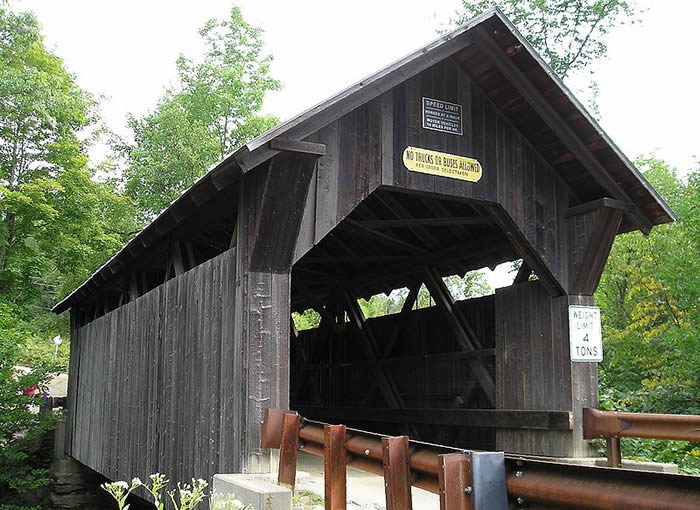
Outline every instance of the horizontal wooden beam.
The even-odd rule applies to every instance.
[[[332,363],[327,362],[315,363],[308,363],[299,369],[306,371],[331,370],[339,369],[358,368],[364,369],[376,365],[385,365],[389,367],[403,366],[408,363],[429,362],[435,362],[435,363],[478,358],[495,358],[495,348],[487,348],[471,351],[466,351],[450,352],[385,358],[381,358],[370,360],[355,360],[346,362]],[[382,341],[380,344],[383,352],[391,352]],[[303,336],[304,331],[300,332]]]
[[[601,198],[596,200],[595,200],[571,207],[565,212],[565,217],[567,218],[593,211],[603,207],[627,211],[633,206],[623,201],[610,198]]]
[[[339,226],[340,229],[370,237],[377,241],[387,245],[387,244],[414,254],[428,254],[427,250],[423,249],[401,239],[386,233],[377,231],[359,222],[349,218],[346,218]]]
[[[403,227],[424,226],[440,226],[463,225],[475,225],[492,224],[492,220],[488,217],[476,216],[471,217],[447,217],[439,218],[435,217],[429,218],[411,218],[389,219],[365,220],[358,222],[370,228],[392,228]]]
[[[568,411],[538,410],[471,409],[431,408],[412,408],[400,409],[353,407],[324,407],[297,405],[291,405],[306,418],[340,422],[377,422],[400,423],[419,425],[443,425],[473,428],[550,430],[568,431],[573,429],[573,420],[572,413]]]
[[[326,155],[326,145],[320,143],[277,138],[270,141],[270,148],[274,150],[292,152],[296,152],[321,156]]]

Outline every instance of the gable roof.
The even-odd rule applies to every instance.
[[[98,288],[143,251],[156,238],[164,236],[194,203],[204,203],[216,193],[279,152],[270,147],[275,139],[302,140],[319,129],[445,59],[452,58],[541,153],[572,187],[580,204],[605,197],[620,200],[628,209],[621,231],[639,229],[646,233],[655,225],[675,221],[675,215],[666,203],[577,100],[556,74],[543,60],[500,10],[495,8],[475,18],[463,26],[443,36],[259,136],[214,165],[150,224],[68,296],[54,306],[52,312],[61,313]]]

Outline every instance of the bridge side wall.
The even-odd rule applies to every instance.
[[[495,296],[496,336],[496,408],[505,409],[559,410],[573,412],[573,431],[499,430],[496,435],[496,448],[511,452],[568,457],[584,457],[594,454],[582,435],[582,407],[597,407],[597,363],[571,363],[569,352],[568,308],[569,304],[594,305],[591,296],[564,296],[551,298],[538,282],[528,282],[497,290]]]
[[[242,437],[241,410],[243,393],[233,390],[241,386],[241,346],[234,344],[241,337],[234,334],[236,271],[236,250],[230,250],[167,282],[135,300],[82,327],[73,329],[67,453],[85,465],[112,479],[125,479],[157,472],[165,473],[173,480],[188,480],[194,476],[206,478],[218,472],[234,472],[242,466],[240,443]]]

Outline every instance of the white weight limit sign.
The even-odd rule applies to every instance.
[[[570,351],[570,358],[572,362],[599,362],[603,360],[603,351],[600,308],[592,306],[569,305],[569,329]]]

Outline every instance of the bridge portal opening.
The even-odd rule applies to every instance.
[[[473,271],[520,258],[508,237],[497,224],[488,205],[436,195],[405,193],[379,188],[292,267],[291,308],[294,317],[290,343],[290,407],[308,417],[388,434],[408,434],[413,438],[468,448],[495,449],[495,430],[474,411],[496,408],[495,330],[496,326],[494,294],[472,297],[480,292],[463,277]]]

